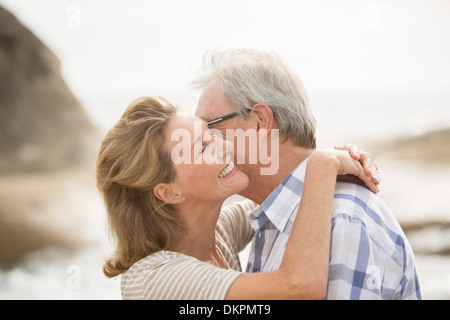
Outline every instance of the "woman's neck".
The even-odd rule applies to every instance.
[[[177,208],[184,219],[185,223],[185,231],[178,242],[174,249],[174,251],[197,258],[201,261],[207,262],[220,267],[224,267],[224,261],[217,251],[215,234],[216,226],[220,213],[223,202],[217,203],[193,203],[188,200]]]

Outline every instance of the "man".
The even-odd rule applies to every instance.
[[[273,161],[277,160],[276,170],[268,174],[262,174],[262,170],[274,165],[257,157],[255,161],[247,161],[254,152],[249,138],[235,150],[237,167],[249,176],[250,186],[240,194],[261,205],[249,214],[256,232],[252,245],[247,271],[252,272],[270,271],[279,268],[301,197],[308,157],[316,149],[315,121],[309,108],[305,91],[298,77],[290,71],[276,55],[254,50],[239,49],[214,52],[205,61],[203,72],[193,84],[203,90],[199,100],[196,115],[207,121],[209,126],[219,130],[226,136],[231,132],[238,130],[256,133],[259,149],[264,141]],[[359,183],[343,179],[337,182],[333,218],[328,289],[325,299],[421,299],[413,252],[399,224],[379,197]]]

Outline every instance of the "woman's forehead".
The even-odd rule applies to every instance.
[[[188,121],[196,121],[205,122],[202,119],[193,114],[183,110],[178,110],[176,115],[181,118],[183,118],[187,120]]]
[[[177,144],[182,138],[184,142],[185,141],[189,141],[193,142],[202,137],[205,130],[207,130],[206,122],[194,115],[184,111],[178,111],[176,115],[170,120],[167,130],[168,136],[168,140],[169,145]]]

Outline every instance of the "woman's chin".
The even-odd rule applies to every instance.
[[[237,194],[243,191],[247,188],[249,184],[249,180],[248,176],[240,171],[239,171],[228,181],[233,183],[231,192],[227,195],[227,197],[232,195]]]

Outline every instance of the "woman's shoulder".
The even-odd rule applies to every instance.
[[[183,254],[172,251],[163,250],[156,252],[145,257],[141,259],[132,265],[124,274],[131,274],[140,273],[157,268],[161,267],[170,263],[182,262],[187,259],[195,259],[195,258],[187,256]]]
[[[223,207],[221,211],[218,223],[218,226],[224,226],[228,225],[234,228],[248,222],[248,213],[255,208],[255,204],[252,200],[244,199],[246,200],[238,201]]]
[[[244,200],[232,204],[223,208],[216,226],[216,241],[229,265],[236,270],[241,270],[241,267],[238,255],[240,251],[242,251],[248,243],[253,238],[254,232],[253,228],[251,226],[248,216],[249,212],[255,208],[255,203],[249,200]]]
[[[183,254],[171,251],[159,251],[143,258],[136,262],[126,271],[121,275],[121,290],[123,299],[148,299],[148,295],[146,293],[146,289],[148,285],[159,279],[163,275],[177,269],[179,265],[183,264],[184,261],[188,261],[195,258],[184,255]]]
[[[238,214],[247,214],[247,212],[253,210],[256,206],[254,202],[248,199],[242,199],[244,200],[237,201],[225,206],[221,209],[221,215]]]
[[[170,251],[160,251],[144,258],[135,263],[131,268],[122,275],[121,285],[122,295],[122,299],[204,299],[209,298],[218,299],[223,298],[228,287],[240,273],[230,269],[220,269],[206,262],[203,262],[193,257],[179,253]]]

